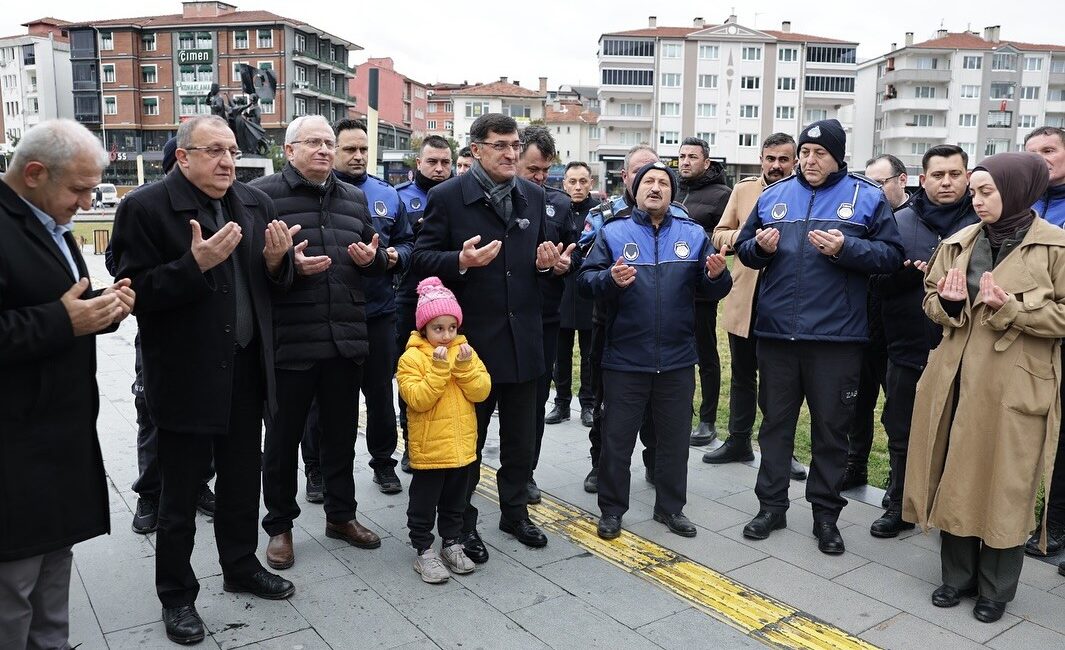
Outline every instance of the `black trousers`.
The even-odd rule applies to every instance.
[[[997,602],[1009,602],[1015,598],[1024,559],[1024,546],[1005,549],[988,548],[978,537],[960,537],[941,531],[941,563],[943,583],[961,590],[977,587],[979,595]]]
[[[594,407],[594,394],[590,356],[592,330],[588,329],[577,330],[568,328],[560,328],[558,336],[558,349],[554,369],[554,381],[556,392],[554,403],[568,407],[572,398],[572,382],[573,366],[572,357],[575,338],[580,352],[580,386],[577,396],[582,409]]]
[[[691,405],[695,390],[694,369],[689,367],[660,373],[604,371],[605,398],[603,408],[604,428],[598,478],[598,504],[603,515],[622,515],[629,509],[630,463],[638,432],[646,417],[646,410],[650,407],[658,441],[654,449],[654,474],[656,493],[655,511],[667,514],[679,514],[686,503],[686,489],[688,446],[690,437]]]
[[[593,389],[593,425],[589,430],[590,452],[592,468],[598,468],[602,444],[602,407],[604,399],[604,391],[603,370],[601,365],[605,346],[605,326],[596,323],[591,331],[591,344],[589,356]],[[643,465],[654,473],[654,454],[656,438],[651,408],[649,404],[644,415],[643,424],[639,431],[639,438],[644,447],[642,453]],[[687,407],[690,412],[691,405]]]
[[[358,409],[357,395],[363,371],[362,365],[343,357],[314,362],[311,368],[304,370],[277,369],[278,412],[267,428],[263,467],[263,494],[267,512],[262,521],[263,528],[271,537],[290,530],[301,511],[296,501],[297,487],[297,448],[304,433],[312,402],[317,399],[320,429],[317,440],[320,449],[318,455],[323,476],[325,497],[324,509],[328,520],[337,524],[355,519],[356,505],[353,469]]]
[[[835,522],[847,501],[840,494],[847,456],[847,434],[853,421],[861,361],[861,344],[840,342],[788,341],[760,338],[757,349],[760,378],[759,401],[763,419],[759,434],[761,461],[755,490],[764,511],[784,513],[789,507],[790,460],[793,452],[796,425],[804,398],[809,407],[811,423],[812,460],[806,485],[807,500],[811,503],[815,522]]]
[[[546,404],[549,397],[553,371],[549,368],[541,377],[537,385],[536,404],[536,427],[534,451],[532,462],[532,470],[537,467],[543,439],[546,413]],[[543,346],[545,359],[554,359],[557,353],[559,326],[558,322],[551,323],[543,322]]]
[[[396,322],[395,357],[393,367],[393,375],[398,364],[398,360],[405,350],[411,333],[416,327],[416,304],[397,303]],[[405,444],[408,439],[407,409],[401,395],[396,394],[399,412],[399,423]]]
[[[475,530],[479,511],[472,503],[472,496],[479,482],[481,458],[492,413],[498,407],[500,448],[499,452],[500,466],[497,472],[497,487],[500,504],[501,518],[512,521],[527,518],[527,483],[531,474],[536,432],[535,427],[536,399],[538,378],[524,382],[494,384],[486,400],[476,405],[478,431],[477,450],[477,461],[468,466],[465,506],[463,517],[463,532],[468,533]]]
[[[753,333],[747,338],[728,333],[731,372],[729,402],[729,434],[751,437],[757,413],[757,380],[758,376],[757,349],[757,339]]]
[[[1062,418],[1052,480],[1046,495],[1046,504],[1048,525],[1065,526],[1065,434],[1065,418]],[[1061,387],[1061,395],[1065,400],[1065,381]],[[1065,346],[1062,350],[1063,361],[1065,361]]]
[[[889,463],[891,474],[891,481],[888,487],[888,496],[893,507],[901,508],[903,495],[910,427],[915,399],[916,386],[922,374],[921,370],[905,366],[897,365],[889,360],[886,378],[886,400],[882,420],[888,439]]]
[[[369,465],[373,470],[393,469],[398,462],[392,457],[396,450],[398,437],[393,399],[393,381],[397,360],[395,343],[396,315],[392,313],[378,316],[367,320],[369,354],[365,361],[362,382],[362,392],[365,398],[367,416],[366,431],[366,443],[370,458]]]
[[[432,547],[434,540],[432,529],[435,521],[442,540],[450,541],[461,537],[463,526],[463,514],[466,506],[467,484],[471,468],[467,466],[457,468],[435,469],[413,469],[409,490],[409,503],[407,511],[407,523],[411,542],[414,549],[419,551]]]
[[[857,400],[855,406],[854,422],[849,431],[847,463],[861,467],[867,466],[873,440],[875,411],[881,388],[886,389],[887,354],[883,342],[873,341],[864,346],[862,356]]]
[[[700,421],[713,425],[716,421],[721,384],[721,368],[717,345],[716,323],[718,302],[695,301],[695,336],[700,380],[701,398],[699,413]]]
[[[141,497],[157,503],[161,493],[161,481],[158,460],[158,442],[157,429],[147,408],[143,388],[140,338],[138,333],[135,338],[135,380],[132,388],[138,428],[137,438],[138,476],[131,488]],[[214,466],[211,462],[203,475],[202,483],[205,487],[214,475]]]
[[[200,588],[190,561],[194,545],[196,505],[204,474],[214,458],[217,474],[214,528],[221,569],[226,578],[238,580],[248,577],[263,567],[256,557],[261,468],[261,435],[265,397],[265,373],[256,339],[248,347],[236,353],[233,360],[233,390],[228,434],[214,436],[179,433],[162,429],[158,430],[158,457],[162,482],[156,543],[156,590],[164,608],[195,603]]]

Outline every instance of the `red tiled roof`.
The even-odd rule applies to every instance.
[[[60,26],[73,24],[69,21],[68,21],[51,17],[45,17],[25,22],[20,25],[27,26],[34,24],[48,24]]]
[[[813,35],[791,32],[785,32],[773,30],[759,30],[766,34],[774,37],[781,41],[791,42],[827,43],[850,44],[856,44],[856,41],[851,41],[835,39]]]
[[[458,89],[454,90],[449,94],[460,96],[491,96],[514,97],[543,98],[547,94],[527,89],[510,82],[498,81],[471,86],[464,89]]]
[[[648,28],[603,34],[603,36],[626,36],[672,38],[682,38],[701,31],[719,26],[708,24],[700,28],[694,27],[664,27]],[[773,30],[757,30],[781,41],[790,42],[830,43],[851,44],[855,42],[793,32],[785,32]]]
[[[996,49],[1005,45],[1010,45],[1021,51],[1058,51],[1065,52],[1065,45],[1037,44],[1003,40],[996,42],[988,42],[978,34],[974,34],[970,32],[962,32],[960,33],[949,33],[945,36],[920,42],[908,47],[929,49],[988,50]]]
[[[576,123],[597,124],[599,119],[599,115],[593,112],[584,110],[580,104],[574,103],[563,103],[560,111],[555,110],[553,105],[549,104],[545,107],[544,121],[548,124],[557,123]]]

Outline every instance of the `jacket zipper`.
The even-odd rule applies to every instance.
[[[798,318],[798,306],[802,284],[806,248],[800,241],[800,249],[799,266],[797,275],[796,290],[794,293],[793,306],[793,318],[792,335],[789,339],[793,341],[797,340]],[[813,189],[811,194],[804,220],[805,232],[805,239],[808,239],[809,231],[809,220],[816,194],[817,189]]]
[[[659,269],[658,265],[659,259],[659,233],[660,227],[656,227],[652,225],[654,232],[654,245],[655,251],[654,255],[655,269],[655,273],[653,274],[655,285],[655,360],[656,374],[661,373],[660,347],[661,315],[660,285],[659,278]]]

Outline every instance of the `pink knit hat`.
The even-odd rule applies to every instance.
[[[462,311],[452,291],[445,287],[438,277],[432,276],[421,281],[417,286],[418,300],[416,312],[416,328],[421,331],[428,322],[441,315],[452,315],[458,322],[460,326],[462,322]]]

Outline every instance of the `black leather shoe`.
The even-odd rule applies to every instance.
[[[976,595],[976,588],[972,588],[960,590],[949,585],[943,584],[932,593],[931,601],[934,606],[942,608],[948,608],[958,605],[962,597],[970,597]]]
[[[798,481],[804,481],[807,477],[807,470],[793,455],[790,460],[790,479]]]
[[[882,516],[873,522],[870,528],[870,534],[875,537],[880,538],[892,538],[897,537],[900,532],[904,530],[911,530],[915,528],[915,524],[906,522],[902,519],[901,510],[889,508]]]
[[[487,562],[489,558],[489,554],[487,549],[476,530],[465,534],[462,540],[463,548],[466,555],[476,564],[483,564]]]
[[[136,511],[132,523],[132,531],[139,534],[148,534],[157,531],[158,506],[157,502],[148,498],[143,497],[139,497],[137,503]]]
[[[841,490],[847,490],[866,485],[868,480],[867,471],[867,467],[849,463],[846,467],[843,481],[841,485]]]
[[[197,499],[197,510],[202,514],[213,517],[215,513],[216,498],[209,486],[205,484],[202,486]]]
[[[704,446],[709,444],[717,438],[717,432],[714,424],[701,421],[696,429],[691,432],[689,446]]]
[[[1060,553],[1065,546],[1065,527],[1054,523],[1048,523],[1047,530],[1047,549],[1045,555],[1039,548],[1039,540],[1041,533],[1041,527],[1037,528],[1035,532],[1025,545],[1025,553],[1031,556],[1038,557],[1051,557]]]
[[[1065,561],[1062,562],[1058,564],[1058,571],[1059,575],[1065,576]]]
[[[584,490],[589,493],[597,493],[598,489],[598,467],[593,467],[584,480]]]
[[[600,538],[610,540],[619,537],[621,530],[621,516],[617,515],[602,515],[599,520],[597,528],[597,534]]]
[[[541,492],[534,479],[530,479],[527,484],[527,504],[537,504],[541,502],[542,498]]]
[[[985,623],[991,623],[999,620],[1005,611],[1007,603],[994,601],[981,596],[977,600],[973,610],[973,616],[978,620]]]
[[[307,480],[305,492],[306,501],[313,503],[324,503],[324,484],[321,472],[317,469],[312,469],[307,472]]]
[[[885,493],[883,497],[881,502],[882,508],[886,509],[890,507],[890,499],[888,494],[885,490]]]
[[[581,423],[584,427],[588,428],[592,427],[594,422],[593,409],[589,407],[582,407],[580,417]]]
[[[553,409],[545,416],[544,423],[550,425],[557,424],[570,419],[570,411],[568,405],[558,404],[556,403]]]
[[[547,542],[547,538],[541,530],[527,518],[515,521],[500,518],[499,529],[512,535],[520,542],[525,545],[534,548],[538,548],[546,546]]]
[[[767,539],[773,530],[787,528],[786,513],[773,513],[765,511],[759,511],[756,517],[749,522],[743,529],[743,537],[751,539]]]
[[[170,608],[162,607],[162,616],[167,636],[172,641],[179,644],[188,645],[199,643],[205,638],[205,631],[202,621],[193,604]]]
[[[401,459],[400,464],[401,471],[408,474],[412,474],[413,472],[410,466],[410,460],[408,451],[404,449]]]
[[[376,469],[373,473],[373,482],[378,485],[379,491],[384,494],[396,494],[402,492],[402,485],[393,468],[388,468]]]
[[[754,456],[750,436],[741,434],[730,434],[729,438],[725,440],[723,444],[715,449],[705,453],[702,458],[703,462],[711,464],[724,464],[734,462],[749,462],[754,460]]]
[[[289,598],[296,591],[293,583],[276,574],[271,573],[265,569],[260,569],[249,577],[241,580],[234,580],[224,579],[223,586],[224,591],[234,593],[248,593],[261,598],[271,600],[280,600]]]
[[[664,523],[668,528],[673,533],[683,537],[695,537],[697,533],[697,529],[683,513],[669,514],[654,512],[653,519],[657,522]]]
[[[837,526],[834,522],[814,522],[813,533],[818,540],[818,549],[823,553],[831,555],[837,555],[845,553],[845,547],[843,539]]]

